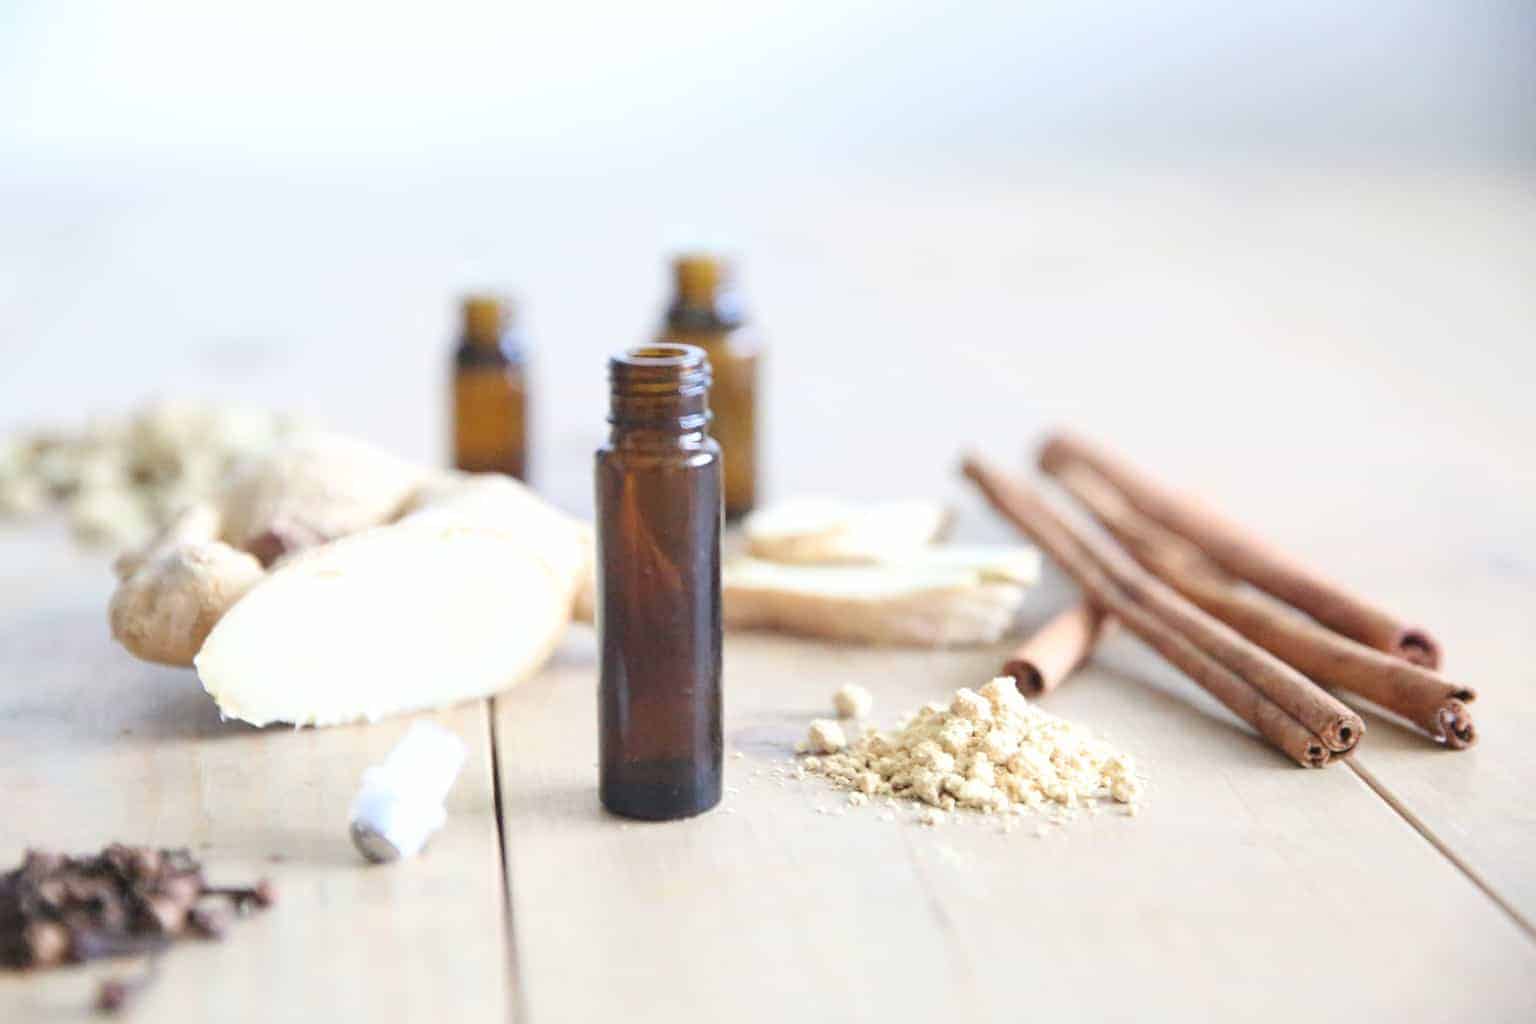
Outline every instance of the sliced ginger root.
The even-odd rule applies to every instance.
[[[907,500],[876,502],[851,502],[838,499],[806,497],[782,501],[751,514],[744,524],[748,552],[753,558],[782,563],[833,564],[871,564],[914,553],[937,541],[947,530],[951,514],[943,503],[924,500]]]
[[[365,721],[490,695],[528,678],[545,664],[569,624],[572,577],[557,575],[537,547],[505,529],[440,520],[379,526],[303,553],[269,574],[219,621],[195,658],[199,677],[224,716],[262,725],[274,722],[319,726]]]
[[[284,561],[216,626],[195,658],[200,678],[224,715],[260,725],[275,721],[322,726],[364,720],[486,696],[521,682],[543,667],[567,628],[576,591],[589,568],[589,529],[506,477],[453,475],[432,481],[407,503],[408,513],[393,523],[359,532]]]
[[[428,472],[369,445],[327,432],[298,434],[270,452],[237,468],[211,501],[186,508],[144,549],[121,556],[114,567],[121,581],[108,607],[113,636],[137,657],[159,663],[188,667],[214,625],[281,558],[392,518],[428,476]]]
[[[119,586],[109,612],[115,638],[140,658],[172,665],[193,665],[224,715],[258,724],[279,721],[320,726],[368,719],[490,694],[520,681],[543,667],[570,620],[573,604],[591,572],[592,531],[510,478],[423,470],[360,443],[324,436],[305,438],[244,468],[211,504],[188,509],[148,548],[118,560]]]

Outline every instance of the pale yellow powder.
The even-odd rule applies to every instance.
[[[823,776],[862,797],[896,797],[919,801],[929,807],[922,819],[925,824],[939,824],[947,811],[963,808],[990,814],[1016,814],[1023,811],[1052,812],[1065,819],[1104,800],[1119,802],[1134,815],[1144,784],[1131,758],[1079,726],[1035,708],[1019,693],[1012,677],[996,677],[978,690],[960,689],[948,704],[928,703],[892,732],[869,731],[850,742],[836,722],[816,720],[803,747],[819,755],[802,761],[804,771]]]
[[[873,697],[868,689],[854,684],[846,684],[833,694],[832,703],[839,717],[861,719],[868,716],[873,707]]]
[[[846,736],[840,725],[835,721],[824,719],[817,719],[812,722],[803,748],[813,754],[833,754],[846,748],[847,744]],[[816,770],[819,763],[816,758],[811,758],[802,766],[809,770]]]

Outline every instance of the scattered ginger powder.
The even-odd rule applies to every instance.
[[[866,688],[853,684],[846,684],[833,694],[832,703],[839,718],[847,718],[862,719],[868,717],[873,707],[873,696]]]
[[[929,805],[929,817],[961,807],[992,814],[1017,814],[1026,811],[1074,810],[1108,799],[1125,805],[1133,815],[1144,786],[1131,758],[1079,726],[1033,707],[1019,692],[1012,677],[998,677],[976,691],[962,687],[947,705],[930,702],[891,733],[872,730],[846,744],[828,743],[825,720],[813,723],[803,767],[858,795],[906,798]]]

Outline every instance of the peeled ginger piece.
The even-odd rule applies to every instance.
[[[321,726],[365,720],[487,696],[522,681],[542,667],[561,637],[569,618],[572,581],[532,544],[510,531],[433,518],[412,523],[410,517],[398,524],[365,531],[298,555],[257,584],[216,624],[194,661],[201,681],[224,715],[260,726],[273,722]]]
[[[992,643],[1002,637],[1011,626],[1028,587],[1040,579],[1040,553],[1027,546],[934,545],[949,521],[942,503],[926,501],[863,503],[807,498],[774,504],[750,516],[744,527],[750,557],[726,565],[723,578],[725,623],[732,628],[768,628],[796,634],[865,643],[937,646]]]
[[[998,582],[971,568],[913,564],[814,566],[778,564],[745,557],[728,563],[722,572],[725,626],[740,629],[766,628],[807,636],[872,644],[935,646],[986,644],[999,640],[1012,624],[1024,599],[1025,587],[1017,582]]]
[[[947,544],[927,546],[886,560],[882,565],[901,569],[969,571],[985,581],[1014,583],[1025,587],[1038,583],[1041,572],[1041,557],[1037,549],[1026,545],[974,545]]]
[[[930,544],[942,534],[949,521],[948,509],[940,502],[917,500],[877,502],[852,502],[827,498],[802,498],[782,501],[753,513],[743,525],[749,554],[756,558],[785,563],[869,563],[889,560]]]

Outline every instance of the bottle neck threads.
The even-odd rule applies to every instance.
[[[710,419],[708,395],[712,377],[708,359],[703,349],[688,345],[664,343],[637,347],[609,360],[610,402],[609,421],[616,431],[630,429],[676,433],[698,432],[706,428]]]

